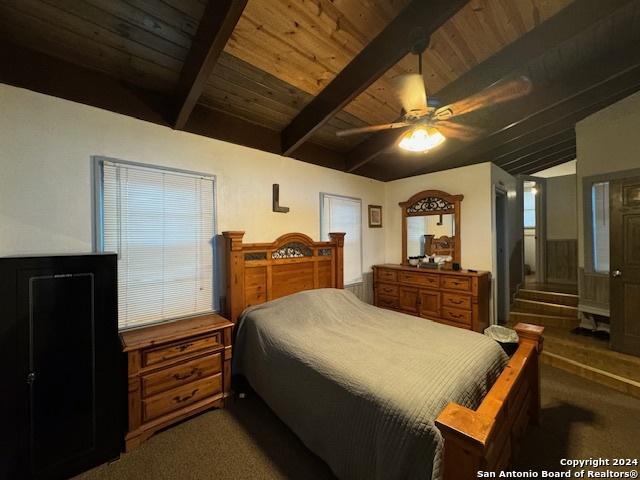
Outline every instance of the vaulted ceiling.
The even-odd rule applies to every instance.
[[[490,160],[513,173],[531,173],[575,157],[575,122],[640,88],[640,0],[94,0],[4,0],[0,3],[1,81],[123,113],[154,122],[382,180],[387,180]],[[467,114],[459,121],[479,131],[470,141],[451,139],[427,154],[406,154],[397,149],[398,130],[343,137],[336,136],[337,130],[393,122],[400,117],[402,108],[392,85],[396,76],[417,71],[416,56],[409,54],[409,32],[418,25],[430,33],[430,43],[424,54],[423,75],[429,96],[444,104],[469,96],[498,81],[525,74],[532,81],[533,90],[527,97]]]

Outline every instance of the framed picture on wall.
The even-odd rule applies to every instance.
[[[382,228],[382,206],[376,205],[368,205],[368,220],[369,228]]]

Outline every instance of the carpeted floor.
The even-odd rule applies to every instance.
[[[99,467],[75,478],[85,480],[146,480],[178,479],[182,480],[227,479],[329,479],[334,478],[328,467],[305,447],[259,399],[254,396],[243,400],[238,400],[230,409],[210,411],[155,436],[131,453],[123,455],[119,461]],[[584,458],[595,457],[612,458],[637,457],[640,451],[638,446],[640,427],[640,401],[611,389],[551,367],[542,365],[542,404],[541,425],[529,429],[514,468],[521,470],[539,469],[562,470],[558,464],[561,458]]]

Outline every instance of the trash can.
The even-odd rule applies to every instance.
[[[518,347],[519,338],[517,333],[515,330],[505,327],[497,325],[491,325],[484,330],[484,334],[498,342],[506,353],[510,356],[514,354]]]

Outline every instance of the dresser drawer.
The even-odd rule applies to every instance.
[[[205,377],[208,377],[221,372],[221,353],[206,356],[164,369],[155,373],[142,376],[142,393],[143,397],[151,396],[159,393]]]
[[[393,296],[397,296],[398,294],[398,286],[396,285],[384,284],[378,284],[376,288],[378,294],[380,295]]]
[[[377,301],[377,305],[378,307],[387,308],[391,308],[395,309],[399,308],[399,301],[397,296],[395,297],[386,296],[382,295],[378,295]]]
[[[222,392],[222,374],[217,375],[192,382],[146,399],[142,399],[142,411],[143,421],[146,422],[183,408],[208,397],[212,397]]]
[[[413,272],[400,272],[400,282],[413,285],[434,288],[438,288],[439,284],[439,278],[437,274],[428,274]]]
[[[377,274],[377,280],[379,281],[386,282],[390,282],[394,283],[397,282],[397,272],[393,270],[379,269],[376,270]]]
[[[221,333],[219,332],[209,336],[186,340],[172,344],[154,348],[143,350],[142,359],[142,366],[144,367],[161,364],[168,361],[177,359],[181,357],[186,357],[192,354],[209,349],[219,348],[223,348]]]
[[[471,278],[462,276],[445,276],[443,275],[441,280],[442,282],[441,286],[443,289],[447,289],[465,291],[471,291]]]
[[[472,312],[467,310],[456,309],[456,308],[443,307],[441,310],[441,317],[447,320],[467,325],[471,325],[472,321]]]
[[[471,310],[471,296],[460,295],[448,293],[442,293],[442,305],[446,307],[450,307]]]

